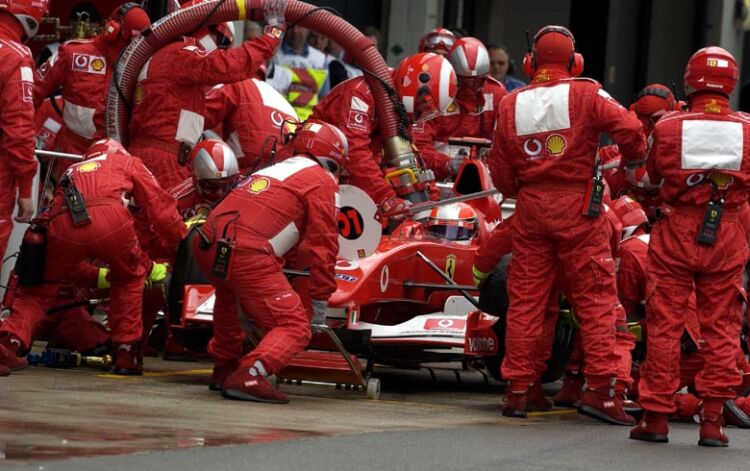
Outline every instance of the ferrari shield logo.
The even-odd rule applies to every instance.
[[[446,257],[445,268],[445,272],[453,281],[456,267],[456,257],[454,254],[450,254]]]

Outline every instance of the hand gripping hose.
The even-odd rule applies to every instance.
[[[208,26],[228,21],[243,20],[247,18],[262,19],[263,0],[208,0],[188,8],[175,11],[156,22],[133,41],[123,52],[115,67],[113,78],[108,93],[106,108],[106,125],[107,135],[127,146],[128,138],[129,108],[140,71],[151,56],[161,48],[183,35],[187,35],[202,26]],[[378,77],[365,76],[375,99],[376,111],[380,124],[386,154],[391,157],[410,149],[408,141],[399,131],[399,116],[382,81],[392,86],[391,73],[375,45],[354,27],[343,19],[327,11],[317,10],[311,13],[316,7],[300,1],[289,0],[285,17],[288,23],[293,23],[301,18],[300,25],[326,36],[341,45],[359,64]]]

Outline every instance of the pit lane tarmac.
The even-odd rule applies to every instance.
[[[732,449],[708,450],[697,448],[697,426],[690,424],[673,424],[670,445],[662,446],[628,441],[627,428],[602,425],[566,409],[534,414],[527,421],[500,417],[502,386],[475,372],[435,370],[434,379],[428,371],[375,370],[383,385],[380,401],[367,400],[365,392],[340,390],[328,385],[309,384],[280,386],[290,397],[290,404],[281,406],[229,401],[206,389],[211,364],[172,362],[147,357],[145,376],[125,379],[90,369],[60,370],[34,366],[0,379],[0,469],[58,470],[183,469],[583,469],[633,469],[639,463],[652,469],[746,469],[750,453],[750,431],[731,430]],[[560,385],[549,385],[549,395]]]

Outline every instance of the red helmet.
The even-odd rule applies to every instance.
[[[234,26],[230,21],[207,27],[203,27],[195,31],[191,34],[205,50],[212,51],[218,48],[227,48],[231,47],[234,41]],[[191,0],[187,1],[181,0],[181,9],[189,8],[204,2],[206,0]]]
[[[42,18],[49,10],[49,0],[0,0],[0,10],[5,10],[14,16],[20,23],[25,33],[25,38],[30,38],[36,35]]]
[[[539,30],[534,37],[532,52],[525,55],[523,61],[523,69],[525,74],[532,77],[539,68],[556,66],[564,68],[573,76],[579,76],[583,71],[583,56],[575,51],[576,47],[573,34],[565,27],[552,25],[548,25]]]
[[[677,109],[677,102],[670,88],[661,84],[655,83],[644,87],[638,94],[630,109],[639,115],[657,119],[667,112]]]
[[[103,29],[102,33],[105,39],[113,41],[120,39],[124,39],[129,41],[132,37],[136,36],[148,28],[151,24],[149,16],[140,4],[133,2],[128,2],[123,4],[112,12],[108,20]]]
[[[692,55],[687,64],[684,75],[684,82],[687,94],[702,91],[712,91],[722,93],[729,96],[735,88],[739,75],[739,70],[735,58],[723,48],[712,46],[700,49]]]
[[[488,51],[480,40],[470,37],[457,39],[447,57],[453,67],[457,77],[457,92],[455,100],[465,108],[472,111],[484,105],[484,97],[482,93],[482,89],[489,74],[490,64]]]
[[[120,142],[110,138],[106,138],[93,142],[83,155],[83,160],[87,160],[108,155],[118,154],[129,157],[131,154],[124,148]]]
[[[624,229],[631,227],[637,227],[648,222],[647,215],[640,204],[629,196],[623,196],[614,201],[611,207],[622,223]]]
[[[455,35],[450,30],[440,27],[438,27],[429,32],[420,39],[418,50],[421,53],[430,52],[442,55],[446,55],[454,44],[456,40]]]
[[[231,188],[236,181],[239,170],[237,158],[231,148],[221,140],[215,139],[206,139],[199,142],[193,149],[190,154],[189,160],[191,164],[193,180],[199,192],[210,201],[216,201],[222,198]]]
[[[411,120],[417,123],[431,119],[443,113],[451,103],[456,94],[457,85],[455,72],[449,62],[440,55],[429,53],[419,53],[404,59],[394,71],[393,79],[396,90]]]
[[[338,177],[343,169],[347,169],[349,147],[347,139],[341,130],[335,126],[318,120],[309,120],[293,135],[292,148],[295,155],[307,155],[317,160],[320,164],[334,175]]]

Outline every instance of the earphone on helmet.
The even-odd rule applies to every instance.
[[[540,38],[546,34],[553,32],[563,34],[571,40],[573,48],[568,66],[568,72],[575,77],[580,76],[583,72],[584,61],[582,55],[576,51],[576,46],[575,39],[571,32],[565,27],[551,25],[543,28],[534,36],[533,41],[532,50],[528,52],[524,55],[522,67],[524,72],[528,77],[532,77],[538,66],[536,56],[536,45]]]
[[[104,24],[103,33],[104,39],[108,41],[114,41],[120,37],[124,26],[124,19],[127,13],[134,8],[142,8],[141,5],[135,2],[127,2],[120,6],[113,18],[111,18]]]

